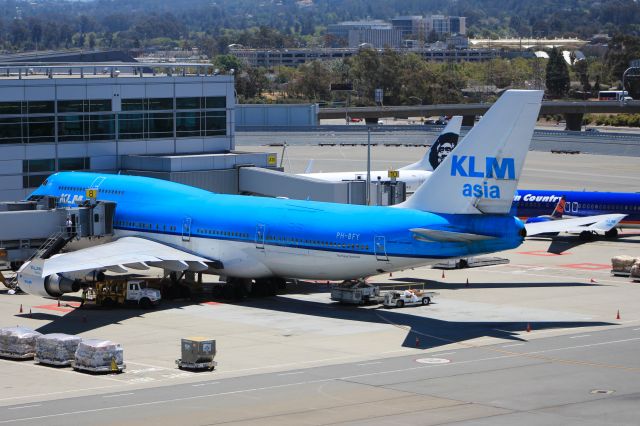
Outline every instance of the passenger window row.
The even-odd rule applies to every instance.
[[[249,234],[245,233],[237,232],[225,231],[217,230],[203,229],[199,229],[198,228],[197,233],[201,234],[212,235],[245,238],[249,238]]]
[[[115,226],[126,227],[145,229],[154,229],[154,225],[147,223],[127,221],[114,221]],[[176,226],[163,224],[161,229],[164,231],[176,231],[177,227]],[[160,225],[155,223],[155,230],[160,230]]]
[[[58,186],[58,190],[84,192],[87,188],[80,187],[66,186]],[[109,194],[120,195],[124,195],[124,191],[120,190],[108,189],[98,189],[98,193]]]
[[[285,242],[302,244],[306,245],[324,247],[339,248],[348,249],[369,250],[369,246],[364,244],[354,244],[340,243],[318,240],[305,240],[296,238],[279,236],[268,235],[266,238],[267,241]]]

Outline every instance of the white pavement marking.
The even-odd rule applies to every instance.
[[[194,384],[191,386],[195,387],[199,387],[218,384],[221,382],[207,382],[209,383],[204,383]]]
[[[433,354],[438,356],[451,355],[456,353],[455,351],[453,352],[439,353]]]
[[[134,395],[134,392],[128,392],[130,393],[126,393],[111,395],[106,395],[102,397],[104,398],[110,398],[121,397],[125,396]]]
[[[161,370],[168,370],[169,368],[142,363],[138,362],[134,362],[127,360],[127,364],[141,365],[142,366],[156,369]]]
[[[566,350],[612,344],[640,340],[640,338],[632,338],[619,340],[596,343],[585,345],[551,349],[525,353],[521,353],[510,355],[503,355],[459,362],[447,364],[431,364],[386,371],[323,379],[262,387],[239,390],[186,397],[160,400],[141,403],[74,411],[30,417],[0,421],[0,424],[4,424],[59,417],[123,409],[171,403],[230,395],[289,387],[321,383],[338,380],[347,380],[370,376],[388,374],[432,368],[445,368],[448,366],[454,366],[491,360],[501,359]]]
[[[636,328],[634,329],[632,330],[634,331],[640,331],[640,328]]]
[[[79,374],[75,371],[70,369],[52,368],[38,364],[34,363],[22,362],[17,362],[4,359],[0,359],[0,362],[10,364],[13,366],[17,366],[37,368],[43,368],[49,371],[63,373],[71,374],[76,376]],[[121,380],[119,380],[103,376],[94,376],[95,378],[112,381],[121,382]]]
[[[589,334],[584,334],[586,335],[569,336],[569,338],[573,339],[578,338],[582,338],[592,336]]]
[[[504,348],[519,346],[522,346],[526,344],[524,343],[514,343],[516,344],[512,344],[501,346]]]
[[[32,404],[34,405],[30,405],[15,407],[11,407],[7,409],[11,410],[16,410],[30,408],[38,407],[42,405],[43,404]]]
[[[283,373],[279,373],[278,376],[284,376],[293,375],[302,374],[305,372],[303,371],[300,371],[296,372],[291,372]]]
[[[371,365],[380,364],[383,362],[381,361],[377,361],[373,362],[362,363],[356,364],[359,366],[366,366]]]
[[[47,393],[28,395],[22,396],[17,396],[5,398],[0,399],[0,402],[13,400],[17,399],[21,399],[39,397],[47,397],[69,393],[90,391],[108,389],[117,387],[120,385],[110,385],[108,386],[102,386],[89,388],[68,390],[64,391],[53,392]],[[123,383],[122,380],[118,382]]]

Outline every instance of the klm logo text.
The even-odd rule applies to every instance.
[[[490,185],[486,179],[509,180],[515,180],[515,163],[513,158],[498,159],[494,157],[486,157],[483,166],[481,161],[476,161],[476,157],[472,156],[461,156],[453,155],[451,165],[451,176],[457,176],[483,179],[483,183],[464,183],[462,189],[462,195],[468,197],[500,199],[500,187],[496,185]]]
[[[501,160],[494,157],[485,157],[484,169],[476,169],[481,166],[474,156],[462,156],[452,155],[451,176],[458,176],[480,178],[491,178],[512,180],[515,179],[515,163],[513,158],[505,158]]]

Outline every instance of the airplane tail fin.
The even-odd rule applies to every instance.
[[[510,209],[540,109],[543,91],[510,90],[505,92],[457,147],[443,161],[426,182],[406,201],[395,206],[401,208],[408,208],[446,214],[508,214]]]
[[[400,170],[421,170],[434,171],[437,167],[458,143],[462,121],[462,116],[453,116],[420,161],[414,163],[400,168]]]
[[[563,216],[565,209],[566,201],[566,197],[562,196],[555,207],[551,215],[553,219],[561,219]]]

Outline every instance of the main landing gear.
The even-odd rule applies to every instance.
[[[286,288],[286,280],[282,278],[264,278],[254,280],[243,278],[228,277],[226,282],[223,286],[222,297],[226,299],[242,299],[248,297],[262,297],[275,296],[278,290]]]

